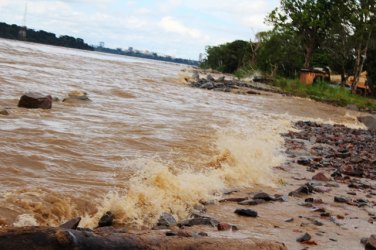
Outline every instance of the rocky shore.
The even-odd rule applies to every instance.
[[[96,229],[79,228],[80,217],[73,219],[57,228],[47,227],[6,228],[0,230],[0,246],[4,249],[54,249],[58,248],[77,249],[214,249],[225,245],[227,249],[346,249],[376,249],[375,239],[376,203],[376,130],[353,129],[340,125],[320,124],[308,121],[301,121],[294,124],[295,130],[282,135],[285,139],[285,144],[288,160],[284,165],[275,167],[275,172],[281,179],[279,188],[261,186],[246,190],[230,190],[223,194],[223,199],[218,202],[198,204],[193,208],[191,217],[179,222],[170,214],[164,212],[154,227],[148,230],[134,231],[113,224],[113,215],[109,212],[103,215]]]

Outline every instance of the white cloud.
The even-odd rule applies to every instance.
[[[186,36],[190,36],[192,38],[197,39],[202,37],[202,33],[199,30],[187,27],[179,21],[169,16],[165,16],[167,17],[163,17],[159,23],[160,27],[165,31],[175,33]]]

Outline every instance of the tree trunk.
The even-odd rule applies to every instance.
[[[371,38],[372,33],[370,32],[369,31],[368,36],[366,42],[364,45],[364,47],[363,49],[361,44],[359,45],[357,53],[356,66],[354,74],[354,80],[351,87],[352,91],[352,93],[356,93],[357,89],[358,81],[359,83],[360,76],[363,70],[364,65],[367,55],[368,50],[369,42]]]

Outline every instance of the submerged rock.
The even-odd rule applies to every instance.
[[[52,107],[52,97],[49,95],[45,95],[35,92],[28,92],[21,96],[21,97],[18,103],[18,107],[20,107],[34,109],[40,108],[41,109],[51,109]]]
[[[0,115],[4,115],[5,116],[9,115],[9,112],[5,109],[0,109]]]
[[[91,101],[91,100],[88,96],[86,92],[80,91],[70,91],[72,92],[68,93],[68,97],[64,98],[62,102],[66,102],[83,101]]]

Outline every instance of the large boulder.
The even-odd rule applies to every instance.
[[[21,97],[18,103],[18,107],[28,108],[33,109],[39,108],[44,109],[51,109],[52,107],[52,98],[49,94],[48,96],[35,92],[28,92],[21,96]]]
[[[368,129],[371,130],[376,130],[376,115],[369,115],[365,116],[362,116],[358,117],[358,120],[364,124],[365,124]]]

